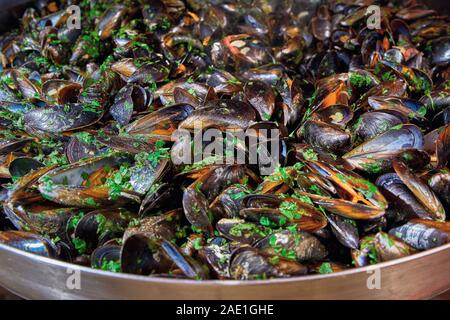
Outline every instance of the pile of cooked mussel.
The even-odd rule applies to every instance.
[[[449,18],[415,1],[328,1],[324,3],[264,0],[202,0],[40,1],[25,10],[18,26],[0,36],[0,172],[1,186],[0,243],[44,256],[102,270],[160,277],[199,279],[265,279],[342,271],[408,256],[449,243],[450,173],[450,34]],[[251,128],[257,136],[262,129],[277,129],[280,133],[279,163],[270,175],[264,175],[259,165],[230,162],[227,155],[213,154],[191,163],[174,163],[172,155],[182,149],[194,152],[186,140],[174,140],[173,135],[179,128],[193,134],[197,125],[222,131]],[[378,27],[366,22],[375,13],[368,5],[379,5]],[[74,13],[70,5],[78,5],[80,28],[73,28]],[[233,141],[236,149],[246,141]]]

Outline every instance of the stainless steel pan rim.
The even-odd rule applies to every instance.
[[[0,251],[7,251],[47,265],[69,269],[77,269],[84,273],[88,273],[104,277],[109,277],[120,278],[124,280],[130,280],[147,282],[152,283],[168,283],[173,284],[182,283],[188,285],[192,285],[201,287],[204,284],[213,284],[225,286],[248,285],[259,285],[263,284],[305,281],[320,279],[333,278],[341,276],[347,276],[359,273],[366,273],[369,271],[406,263],[410,261],[436,254],[450,249],[450,243],[445,245],[391,261],[383,262],[377,264],[359,268],[355,268],[335,273],[312,275],[301,276],[286,278],[279,278],[263,280],[204,280],[176,279],[128,274],[124,273],[116,273],[77,265],[50,258],[44,257],[17,249],[6,245],[0,244]]]

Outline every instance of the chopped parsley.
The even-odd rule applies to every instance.
[[[245,234],[251,233],[259,235],[264,237],[266,235],[265,234],[262,230],[258,228],[258,226],[252,223],[238,223],[236,224],[230,228],[229,233],[233,236],[237,237],[241,237]]]
[[[75,238],[73,239],[72,240],[72,244],[73,242],[75,249],[79,252],[77,253],[82,254],[86,253],[87,249],[87,245],[85,241],[83,239]]]
[[[194,239],[192,244],[194,249],[197,250],[197,251],[202,249],[203,247],[202,242],[202,238],[199,237]]]
[[[281,214],[283,214],[288,220],[292,220],[301,218],[303,216],[299,213],[304,211],[303,209],[298,207],[296,203],[287,201],[283,201],[280,205],[279,207]]]
[[[80,220],[84,217],[84,213],[83,212],[79,212],[79,214],[75,215],[74,215],[69,219],[68,223],[67,228],[69,231],[74,230],[77,226]]]
[[[105,182],[105,186],[107,186],[109,190],[109,196],[112,200],[116,200],[120,195],[123,190],[132,189],[131,185],[130,180],[131,175],[130,164],[124,163],[120,165],[119,169],[115,171],[115,172],[108,176]]]
[[[355,73],[351,73],[349,79],[351,84],[356,87],[367,87],[371,85],[372,83],[372,79],[367,75],[363,75]]]
[[[312,161],[316,161],[318,160],[318,156],[316,152],[313,149],[309,148],[307,149],[300,150],[300,152],[304,158],[305,160]]]
[[[383,161],[375,161],[368,163],[364,163],[362,164],[362,168],[366,171],[370,173],[376,174],[382,172],[383,170]]]
[[[330,263],[329,262],[326,262],[322,263],[319,269],[319,273],[322,274],[326,274],[333,273],[333,270]]]
[[[120,260],[117,261],[104,259],[102,261],[101,270],[113,272],[117,272],[116,273],[121,271],[121,264]]]

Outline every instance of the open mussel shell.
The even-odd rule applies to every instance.
[[[194,107],[194,108],[198,108],[202,106],[202,102],[194,93],[193,95],[194,92],[191,93],[183,88],[178,87],[174,89],[174,100],[176,104],[188,104]],[[212,92],[213,91],[215,89],[211,88]]]
[[[58,133],[70,131],[82,128],[90,125],[98,121],[102,115],[102,111],[96,112],[84,107],[82,104],[68,104],[61,106],[51,106],[32,110],[27,112],[24,117],[25,126],[30,133],[37,133],[41,132],[46,133]]]
[[[70,139],[66,147],[66,156],[70,163],[75,163],[81,160],[93,157],[99,155],[100,151],[98,147],[93,143],[87,143],[81,140],[75,135],[70,138]]]
[[[382,111],[387,111],[393,113],[398,113],[402,114],[404,118],[412,120],[417,123],[422,124],[427,122],[425,116],[428,110],[424,104],[420,101],[406,98],[395,97],[385,96],[372,96],[368,98],[368,103],[371,108],[375,110]]]
[[[154,163],[148,162],[143,165],[138,164],[130,168],[130,183],[134,191],[140,194],[144,194],[150,190],[153,185],[159,183],[170,171],[172,167],[172,162],[168,159],[161,159],[158,163]]]
[[[41,162],[34,159],[35,158],[23,157],[18,157],[20,158],[15,158],[9,165],[9,171],[12,177],[21,177],[32,171],[44,166]]]
[[[186,129],[193,129],[197,126],[204,128],[202,129],[215,128],[220,130],[231,129],[246,129],[252,122],[256,120],[256,112],[249,104],[242,102],[230,100],[218,100],[209,102],[202,108],[194,110],[185,120],[181,122],[179,128]]]
[[[17,138],[15,139],[2,139],[0,142],[0,155],[7,154],[21,149],[31,142],[31,139],[27,138]]]
[[[245,137],[241,135],[238,139],[239,143],[235,143],[231,147],[235,148],[237,152],[244,153],[249,160],[250,163],[255,163],[252,161],[257,161],[259,166],[260,170],[267,165],[271,165],[274,163],[279,163],[283,166],[286,162],[288,148],[287,141],[288,132],[287,129],[284,125],[274,122],[266,121],[260,121],[249,126],[245,132]],[[265,159],[265,152],[270,153],[271,159]],[[245,150],[245,145],[248,140],[248,148]],[[258,160],[255,160],[256,156],[253,152],[257,153]],[[227,148],[230,147],[228,141]]]
[[[450,209],[450,173],[447,171],[442,171],[435,174],[428,180],[428,184],[438,197],[445,206],[446,212]]]
[[[126,127],[126,131],[131,135],[146,135],[158,137],[169,141],[173,132],[175,131],[179,124],[181,122],[187,118],[192,113],[194,109],[191,105],[184,104],[167,106],[140,118],[137,120],[131,123]]]
[[[294,198],[286,198],[282,200],[280,199],[274,198],[269,195],[252,195],[244,199],[246,206],[257,206],[255,207],[249,207],[241,209],[239,213],[240,216],[250,221],[261,223],[261,221],[279,226],[294,225],[298,230],[312,232],[317,231],[323,228],[327,225],[327,221],[324,215],[313,206]]]
[[[83,240],[86,244],[88,250],[95,248],[100,244],[114,238],[121,237],[134,215],[124,209],[103,209],[90,212],[82,217],[77,224],[72,236],[75,238]]]
[[[317,61],[318,63],[317,67],[311,65],[311,72],[315,74],[316,78],[325,79],[344,72],[348,70],[348,66],[349,58],[344,51],[338,51],[332,49],[320,54],[316,54]]]
[[[449,106],[436,114],[433,118],[432,121],[432,126],[434,127],[438,127],[445,126],[449,124],[450,124],[450,106]]]
[[[240,185],[235,185],[227,188],[220,194],[218,195],[210,205],[210,209],[216,217],[225,218],[234,218],[238,217],[240,211],[243,207],[242,200],[246,195],[249,189]]]
[[[182,215],[182,209],[175,209],[160,215],[151,216],[142,218],[137,225],[133,226],[129,226],[125,231],[123,235],[123,241],[134,235],[142,235],[152,239],[164,239],[169,240],[174,238],[177,228],[179,222]]]
[[[394,228],[389,231],[389,234],[405,242],[414,248],[418,250],[427,250],[444,244],[449,241],[449,236],[447,233],[423,224],[409,222],[401,226]]]
[[[182,194],[171,185],[167,183],[160,183],[150,189],[142,200],[139,211],[139,215],[142,216],[151,215],[159,212],[157,211],[163,208],[170,208],[176,206],[176,203],[179,203]],[[177,202],[175,203],[174,199],[177,199]]]
[[[378,232],[374,237],[374,246],[377,253],[381,261],[388,261],[396,259],[410,255],[417,251],[406,243],[402,241],[398,240],[394,237],[386,233],[382,232]]]
[[[438,111],[442,110],[446,108],[450,105],[450,90],[446,89],[448,90],[434,90],[427,94],[423,96],[420,100],[420,102],[424,104],[426,106],[427,110],[433,110]]]
[[[188,187],[183,193],[183,199],[182,201],[185,215],[188,221],[194,226],[206,232],[212,233],[213,231],[212,223],[211,218],[209,215],[209,203],[207,199],[203,193],[193,188]]]
[[[380,82],[375,75],[368,71],[363,69],[356,68],[352,68],[349,73],[349,83],[352,89],[359,93],[363,93],[371,88],[380,84]]]
[[[56,257],[56,251],[54,245],[48,240],[40,236],[33,233],[22,231],[2,231],[0,234],[0,243],[5,244],[18,249],[39,255],[46,257]]]
[[[16,228],[23,230],[28,230],[42,234],[64,237],[65,235],[66,225],[72,215],[76,214],[79,211],[75,208],[62,208],[52,203],[47,202],[41,203],[39,197],[34,197],[23,202],[25,203],[11,202],[7,202],[3,205],[3,209],[6,215]]]
[[[128,83],[138,83],[143,85],[148,84],[160,82],[166,80],[169,74],[169,69],[168,67],[169,63],[165,60],[163,61],[159,61],[159,65],[152,63],[147,63],[138,68],[128,79]]]
[[[401,79],[385,81],[378,85],[371,88],[363,95],[358,99],[357,104],[361,109],[368,110],[370,107],[368,102],[368,98],[372,96],[381,96],[385,95],[390,96],[399,96],[399,97],[404,95],[407,89],[407,85],[405,81]]]
[[[199,262],[188,256],[183,254],[179,248],[171,242],[163,240],[161,244],[161,248],[164,252],[169,258],[182,272],[187,278],[196,279],[205,279],[209,278],[207,269],[202,266]]]
[[[241,280],[245,280],[259,278],[263,276],[266,277],[279,277],[280,273],[276,269],[275,267],[271,265],[265,256],[264,256],[256,250],[250,247],[243,247],[243,248],[234,252],[231,259],[230,270],[230,274],[233,279]]]
[[[25,199],[36,196],[35,192],[30,192],[30,188],[32,189],[35,185],[39,178],[55,168],[55,165],[50,165],[52,166],[42,167],[28,173],[20,178],[13,186],[9,191],[8,196],[8,202],[21,202]]]
[[[353,113],[350,107],[345,105],[335,105],[322,109],[321,109],[312,114],[312,118],[316,117],[321,121],[327,123],[332,124],[341,128],[346,128],[347,123],[351,121],[353,117]]]
[[[169,271],[172,263],[163,253],[160,249],[160,242],[140,234],[136,234],[129,237],[124,241],[121,253],[121,268],[122,272],[135,274],[148,275],[152,273],[165,273]]]
[[[361,144],[343,156],[350,164],[361,170],[372,172],[375,168],[379,168],[378,172],[389,169],[392,164],[392,160],[405,149],[409,149],[413,148],[422,150],[424,142],[422,133],[418,127],[410,124],[407,124],[392,128],[378,136]]]
[[[235,164],[237,165],[223,165],[214,167],[209,170],[198,179],[194,184],[195,186],[198,182],[200,185],[199,190],[205,195],[208,201],[212,201],[227,187],[231,185],[237,184],[241,184],[245,181],[249,181],[252,179],[256,179],[254,173],[250,170],[244,165]]]
[[[311,172],[304,175],[302,174],[297,176],[296,181],[298,187],[300,191],[307,193],[313,190],[318,190],[318,193],[322,195],[331,197],[331,194],[335,194],[337,192],[335,186],[329,181],[320,177],[321,176]]]
[[[443,37],[433,40],[430,45],[431,45],[431,63],[435,65],[448,65],[450,62],[450,36],[445,36],[447,37]]]
[[[354,131],[357,137],[363,141],[369,140],[385,132],[391,128],[401,124],[407,121],[401,114],[379,111],[374,111],[362,114],[356,123],[354,127]]]
[[[199,256],[201,260],[209,266],[213,273],[217,275],[220,278],[226,279],[231,277],[230,272],[230,263],[232,251],[232,247],[225,239],[220,237],[216,237],[208,244],[202,247],[202,248],[199,252]]]
[[[121,252],[121,264],[123,272],[147,275],[151,274],[166,273],[170,271],[175,266],[180,269],[184,276],[188,278],[199,279],[206,279],[208,275],[202,265],[192,258],[183,254],[178,247],[169,241],[163,240],[160,241],[148,238],[142,235],[136,234],[126,239]]]
[[[197,82],[188,81],[184,78],[168,82],[168,83],[162,86],[154,93],[155,99],[159,98],[160,102],[165,106],[169,106],[175,104],[174,96],[174,92],[176,88],[180,88],[188,91],[196,94],[194,95],[201,101],[205,102],[209,92],[210,92],[209,87],[203,83]],[[213,86],[216,92],[217,92],[217,88]]]
[[[307,268],[297,262],[280,258],[274,259],[260,252],[256,249],[248,246],[244,246],[237,249],[232,253],[230,268],[230,274],[233,279],[240,280],[248,280],[263,279],[275,277],[284,277],[298,275],[302,275],[307,272]]]
[[[224,94],[229,95],[239,93],[242,89],[242,85],[237,78],[230,73],[224,70],[214,69],[211,74],[206,80],[206,84],[211,87],[216,95]],[[209,90],[210,89],[204,88],[208,90],[204,95],[204,101],[207,101],[206,97]],[[238,77],[246,79],[248,77],[240,77],[242,76]],[[249,80],[260,80],[258,79],[248,79]],[[208,100],[214,100],[213,98]]]
[[[79,83],[75,82],[71,82],[67,80],[51,79],[42,84],[42,92],[46,97],[48,102],[53,104],[57,103],[58,104],[63,105],[67,103],[73,103],[77,101],[79,93],[82,87]]]
[[[248,222],[242,219],[236,218],[229,219],[227,218],[223,218],[218,221],[216,225],[217,229],[223,237],[228,239],[232,241],[236,241],[245,244],[252,244],[261,239],[265,236],[265,234],[262,227],[254,223]]]
[[[132,58],[126,58],[117,61],[111,64],[111,70],[118,73],[119,75],[125,79],[128,79],[137,69],[136,65],[134,63]]]
[[[445,220],[446,215],[445,210],[440,201],[429,186],[424,182],[415,174],[402,162],[398,161],[394,161],[393,165],[395,171],[401,180],[409,189],[415,196],[418,201],[427,209],[428,213],[428,217],[435,220]]]
[[[124,136],[108,135],[104,134],[106,135],[97,136],[96,139],[98,142],[107,147],[120,152],[125,152],[135,154],[142,152],[150,152],[154,151],[154,145],[142,139],[135,138],[132,136]]]
[[[381,217],[385,214],[385,209],[380,207],[372,206],[360,203],[355,203],[351,201],[341,199],[331,198],[316,196],[310,196],[313,200],[315,204],[323,207],[327,209],[328,211],[346,218],[360,220],[370,220]],[[385,203],[380,202],[381,206]]]
[[[110,244],[106,244],[104,245],[99,247],[92,252],[91,257],[91,266],[94,268],[101,269],[104,265],[106,263],[110,261],[120,261],[121,246]]]
[[[10,172],[9,169],[10,163],[17,157],[13,154],[15,153],[11,153],[7,155],[0,156],[0,178],[5,178],[7,179],[12,177]]]
[[[385,197],[392,203],[397,205],[406,215],[412,214],[425,219],[429,219],[430,215],[425,207],[418,201],[414,195],[402,181],[397,174],[393,173],[382,174],[377,180],[376,183],[380,188]]]
[[[243,206],[246,208],[277,208],[282,200],[278,197],[276,195],[270,194],[250,194],[243,199]]]
[[[275,94],[271,87],[265,83],[261,81],[251,81],[253,82],[248,82],[244,88],[244,95],[246,99],[258,112],[260,118],[264,120],[269,120],[271,117],[275,109]]]
[[[413,149],[405,149],[396,157],[395,161],[401,161],[409,167],[410,169],[415,170],[421,170],[430,164],[431,158],[427,152],[423,150]]]
[[[325,258],[328,254],[327,250],[323,244],[314,236],[306,232],[296,232],[294,233],[288,230],[283,230],[269,235],[258,241],[255,245],[256,248],[269,255],[282,255],[286,252],[296,260],[301,262],[321,260]]]
[[[110,113],[115,120],[121,125],[125,125],[129,123],[134,112],[144,111],[150,101],[149,102],[148,93],[141,86],[133,85],[128,85],[119,90],[119,91],[116,95],[114,104],[110,108]]]
[[[303,130],[301,130],[303,135],[305,139],[311,146],[328,151],[341,153],[345,151],[349,146],[351,141],[351,135],[338,127],[334,125],[319,121],[309,120],[305,122]]]
[[[290,126],[295,125],[300,118],[305,102],[303,90],[301,86],[301,80],[297,78],[292,79],[294,80],[282,80],[277,88],[282,101],[276,104],[277,109],[281,102],[281,107],[283,111],[283,124],[286,126]]]
[[[109,205],[113,204],[117,206],[130,201],[139,201],[135,194],[121,192],[116,201],[112,200],[109,195],[109,189],[105,186],[84,186],[85,179],[86,175],[90,175],[106,168],[111,168],[119,165],[128,159],[110,156],[112,157],[97,157],[81,163],[75,163],[62,168],[58,168],[50,172],[46,175],[40,178],[38,189],[45,198],[60,204],[70,206],[90,208],[97,208],[103,205]]]
[[[432,79],[428,75],[428,74],[421,70],[398,64],[394,62],[384,60],[380,60],[382,64],[390,68],[400,75],[403,76],[408,83],[409,84],[409,88],[412,94],[419,94],[419,96],[431,90],[433,86]]]
[[[34,101],[39,100],[40,100],[41,96],[41,90],[23,74],[18,70],[16,69],[10,69],[8,73],[9,73],[9,77],[13,80],[15,88],[20,92],[23,97]]]
[[[231,58],[235,61],[237,66],[255,67],[260,66],[271,63],[274,60],[270,53],[260,40],[247,34],[236,34],[234,35],[225,36],[220,43],[225,47],[227,56]]]
[[[5,102],[12,102],[17,100],[17,98],[13,91],[5,84],[1,83],[3,84],[0,84],[0,101]]]
[[[331,212],[347,218],[360,220],[369,220],[383,216],[388,205],[387,201],[375,185],[352,171],[342,168],[339,169],[325,162],[313,161],[307,161],[308,167],[314,172],[323,178],[332,181],[337,187],[336,191],[346,196],[346,198],[331,198],[326,196],[309,193],[305,193],[314,201],[316,205],[322,206]]]
[[[116,5],[111,8],[106,10],[100,18],[97,26],[98,34],[101,40],[105,40],[111,36],[113,31],[119,26],[122,19],[126,13],[128,9],[123,5]]]
[[[439,134],[439,135],[436,142],[436,152],[437,164],[440,168],[444,166],[449,162],[450,158],[450,124],[445,126]]]
[[[331,229],[336,237],[340,243],[346,247],[353,249],[357,249],[359,245],[359,236],[358,229],[356,223],[352,220],[343,218],[337,215],[331,214],[327,216]]]
[[[0,241],[28,251],[100,270],[176,279],[258,280],[335,272],[358,267],[399,258],[449,243],[450,231],[446,210],[450,208],[450,55],[448,18],[411,1],[394,5],[381,1],[381,26],[376,30],[366,26],[370,1],[330,1],[326,3],[268,0],[223,1],[179,0],[129,1],[122,3],[74,1],[91,19],[79,29],[70,28],[71,13],[61,7],[60,1],[40,0],[25,12],[20,27],[0,36],[0,178],[3,183],[0,193]]]

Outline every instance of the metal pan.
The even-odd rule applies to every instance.
[[[157,278],[113,273],[77,266],[59,261],[38,256],[0,244],[0,285],[20,296],[29,299],[273,299],[426,299],[450,289],[450,243],[440,247],[396,260],[368,267],[354,269],[334,274],[314,275],[284,279],[278,279],[258,281],[221,281],[215,280],[203,281]],[[374,279],[377,268],[381,279],[379,289]],[[78,274],[79,276],[79,289],[76,288]]]

